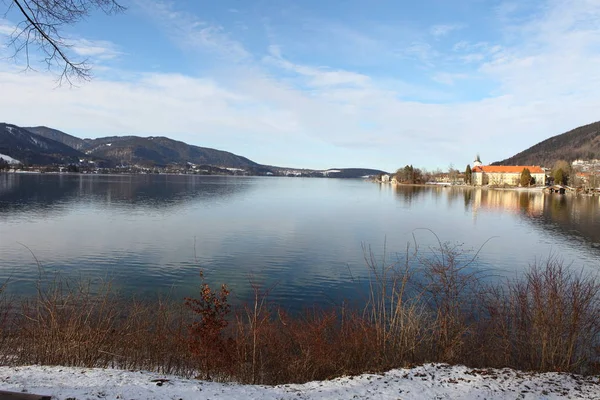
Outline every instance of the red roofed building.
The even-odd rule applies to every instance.
[[[531,175],[535,180],[535,184],[541,186],[545,185],[545,172],[541,167],[537,166],[491,166],[475,165],[472,170],[472,183],[477,186],[490,185],[503,185],[518,186],[520,183],[521,174],[525,168],[529,169]]]

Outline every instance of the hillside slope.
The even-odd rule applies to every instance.
[[[184,164],[188,162],[196,164],[236,168],[255,167],[259,165],[244,157],[224,151],[191,145],[164,137],[113,136],[96,139],[85,139],[85,145],[83,149],[86,154],[120,163],[151,165]]]
[[[5,154],[24,163],[29,164],[44,165],[57,163],[66,164],[73,162],[77,162],[79,158],[84,156],[81,152],[60,142],[37,135],[23,128],[13,125],[4,123],[0,123],[0,154]]]
[[[25,127],[23,128],[37,135],[59,142],[77,150],[82,150],[85,146],[85,142],[84,140],[55,129],[43,126],[36,127]]]
[[[588,125],[582,126],[562,134],[552,137],[537,144],[511,157],[501,161],[493,163],[492,165],[538,165],[550,167],[558,160],[563,160],[572,161],[578,159],[600,159],[600,122],[596,122]]]

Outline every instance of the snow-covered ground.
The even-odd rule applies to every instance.
[[[0,158],[4,159],[8,164],[18,164],[22,163],[20,161],[13,158],[7,155],[1,154],[0,153]]]
[[[36,366],[14,367],[0,367],[0,390],[32,393],[42,395],[51,395],[55,399],[195,399],[349,399],[416,399],[420,400],[441,399],[600,399],[600,377],[585,378],[568,374],[549,373],[543,374],[532,374],[509,370],[475,370],[460,366],[450,366],[438,364],[429,364],[411,369],[397,369],[384,374],[372,374],[299,384],[282,385],[273,387],[217,383],[186,379],[147,372],[139,372],[105,369],[94,369]]]

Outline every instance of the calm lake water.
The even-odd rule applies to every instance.
[[[359,289],[365,282],[366,272],[362,245],[370,245],[377,256],[382,257],[386,246],[388,258],[402,255],[408,243],[417,242],[423,255],[436,245],[436,239],[427,229],[433,230],[442,241],[462,245],[464,251],[476,251],[481,247],[475,266],[498,275],[515,276],[528,265],[553,253],[580,270],[600,271],[600,199],[596,197],[575,197],[529,192],[427,187],[393,187],[357,180],[287,178],[171,176],[159,175],[117,176],[0,174],[0,280],[9,279],[8,291],[21,294],[32,293],[39,271],[32,251],[46,272],[58,271],[67,276],[90,278],[109,278],[125,293],[135,293],[138,297],[166,293],[181,297],[195,294],[199,281],[198,272],[203,269],[209,283],[228,283],[236,303],[250,296],[250,279],[272,288],[271,299],[293,309],[315,304],[335,304],[361,296]]]

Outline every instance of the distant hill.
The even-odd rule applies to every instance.
[[[96,139],[85,139],[84,152],[89,155],[122,164],[152,165],[163,166],[170,164],[183,164],[188,163],[235,168],[255,167],[260,165],[246,158],[224,151],[191,145],[164,137],[113,136]]]
[[[359,168],[340,168],[325,170],[299,169],[264,165],[259,164],[247,158],[225,151],[191,145],[165,137],[113,136],[94,139],[81,139],[58,130],[43,126],[23,128],[3,123],[0,126],[0,153],[25,163],[39,165],[76,163],[81,159],[95,162],[95,166],[112,167],[120,165],[150,167],[163,167],[175,165],[183,166],[194,164],[205,173],[214,174],[236,174],[240,172],[251,175],[295,176],[314,177],[358,178],[386,173],[380,170]]]
[[[30,164],[42,165],[58,163],[63,164],[78,162],[80,157],[85,156],[81,152],[60,142],[37,135],[23,128],[13,125],[4,123],[0,123],[0,154],[4,154],[23,163]]]
[[[27,127],[23,128],[33,133],[38,135],[64,144],[68,146],[77,150],[82,150],[85,146],[85,141],[81,139],[58,130],[43,126],[36,127]]]
[[[572,161],[578,159],[600,159],[600,122],[596,122],[591,124],[579,127],[568,132],[552,137],[537,144],[511,157],[501,161],[493,163],[492,165],[538,165],[550,167],[558,160]]]

